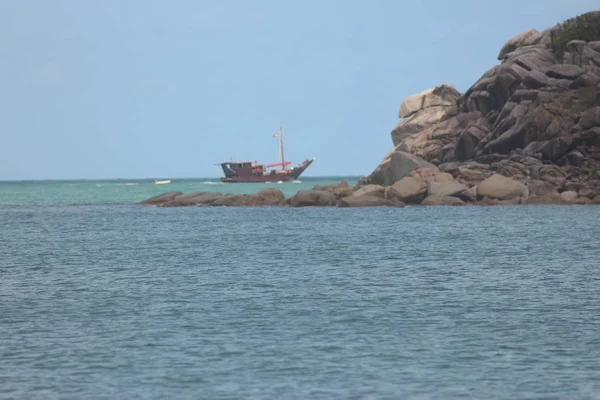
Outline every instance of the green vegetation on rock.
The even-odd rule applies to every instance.
[[[568,43],[573,40],[596,41],[600,40],[600,11],[592,11],[567,20],[557,26],[552,33],[552,49],[556,56],[562,56]]]

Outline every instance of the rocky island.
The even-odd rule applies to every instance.
[[[459,93],[453,85],[443,84],[404,99],[399,110],[400,121],[391,132],[393,146],[373,172],[365,176],[352,188],[346,182],[300,191],[288,199],[277,189],[269,188],[252,195],[223,195],[219,193],[167,193],[142,202],[159,206],[220,205],[338,206],[343,207],[372,206],[401,206],[405,204],[436,205],[491,204],[600,204],[600,11],[592,11],[540,32],[532,28],[508,40],[497,55],[501,63],[488,71],[464,93]]]

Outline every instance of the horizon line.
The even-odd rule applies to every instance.
[[[155,178],[157,177],[129,178],[38,178],[16,179],[0,179],[0,183],[19,182],[28,182],[51,181],[99,181],[122,180],[160,180],[167,179],[172,181],[175,180],[220,180],[221,177],[218,176],[214,177],[193,177]],[[313,176],[307,176],[301,177],[297,180],[302,180],[302,178],[316,178],[320,179],[327,178],[359,178],[365,175],[315,175]]]

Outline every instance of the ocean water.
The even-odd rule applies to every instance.
[[[156,188],[107,181],[108,194],[96,191],[96,182],[42,182],[0,183],[0,399],[573,399],[600,399],[600,206],[415,207],[345,209],[341,208],[213,207],[158,208],[134,204]]]
[[[288,197],[302,189],[311,189],[316,185],[324,185],[338,182],[343,179],[347,180],[350,185],[354,185],[360,177],[301,177],[299,181],[278,183],[274,182],[262,183],[223,183],[217,178],[204,178],[194,179],[188,178],[172,179],[170,184],[154,184],[154,180],[148,179],[90,180],[22,181],[0,181],[0,204],[74,204],[125,203],[138,202],[148,198],[165,192],[176,191],[185,193],[198,192],[247,193],[257,193],[261,188],[272,187],[280,189]]]

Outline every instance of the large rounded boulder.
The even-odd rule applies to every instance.
[[[491,199],[506,200],[517,199],[523,197],[527,197],[529,193],[527,186],[522,183],[499,174],[494,174],[477,185],[477,192],[478,198],[482,198],[486,197]]]
[[[428,187],[426,182],[425,182],[419,177],[409,176],[399,180],[393,184],[388,192],[388,197],[395,198],[405,203],[419,204],[426,196]]]

